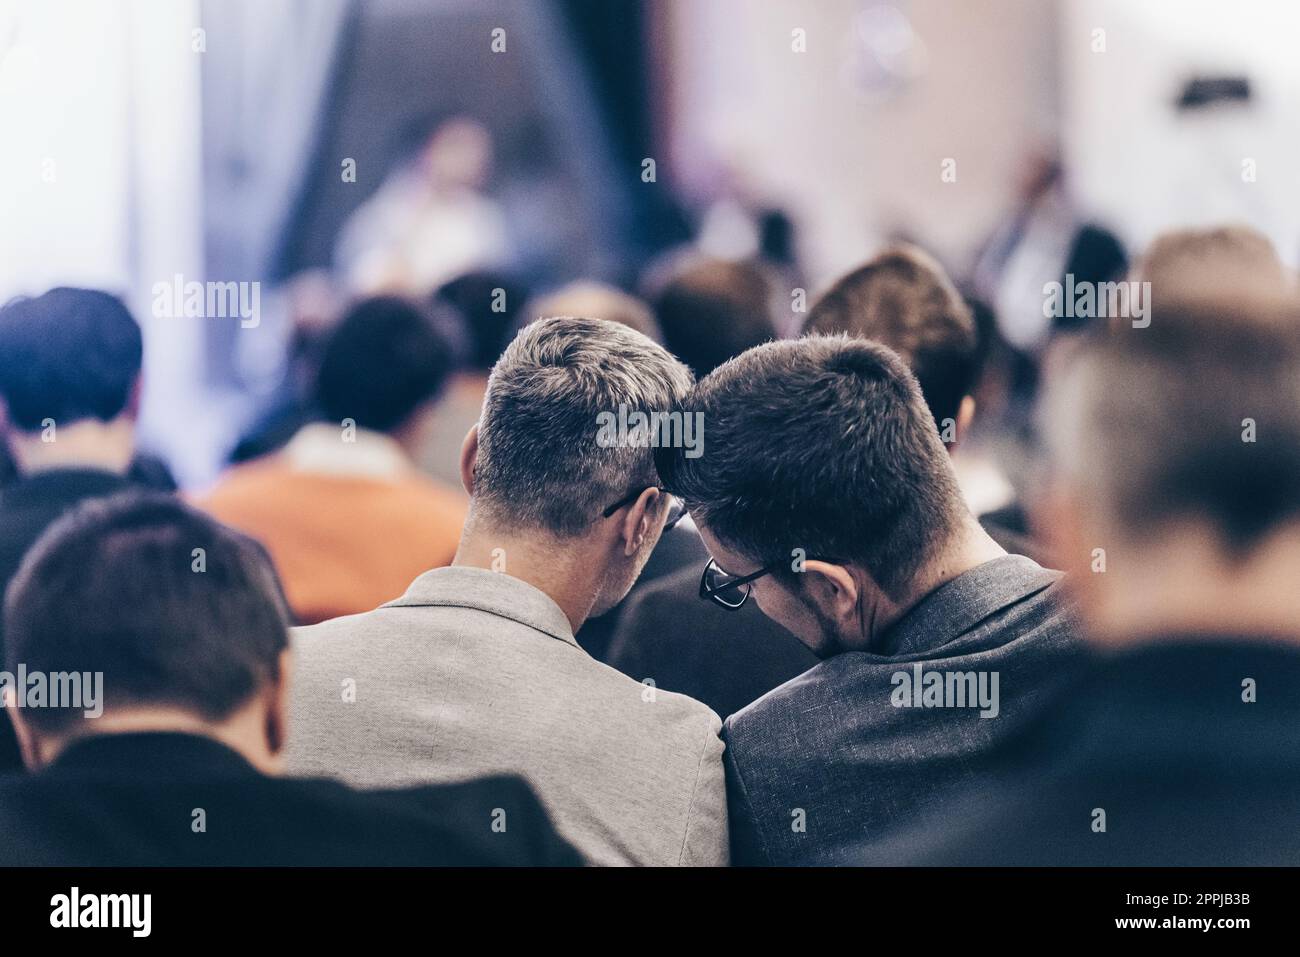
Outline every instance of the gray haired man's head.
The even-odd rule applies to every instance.
[[[693,383],[688,369],[645,335],[611,321],[558,316],[527,325],[504,352],[491,373],[478,428],[478,445],[474,473],[474,508],[484,510],[493,522],[567,538],[581,536],[600,518],[604,509],[637,489],[658,484],[650,447],[597,442],[599,417],[620,412],[666,412],[680,407]]]

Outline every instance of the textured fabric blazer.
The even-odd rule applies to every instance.
[[[538,795],[561,834],[592,864],[727,864],[726,802],[719,717],[696,700],[644,685],[591,658],[575,641],[568,619],[545,593],[504,573],[460,566],[431,570],[414,581],[404,596],[373,611],[294,630],[297,664],[292,687],[289,768],[295,774],[333,776],[360,787],[389,787],[508,774],[523,778]]]

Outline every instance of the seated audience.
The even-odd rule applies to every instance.
[[[331,781],[276,779],[286,738],[286,703],[292,667],[281,597],[273,570],[259,546],[168,496],[133,494],[86,504],[54,525],[32,550],[10,586],[4,612],[6,660],[26,667],[27,684],[3,690],[31,774],[0,775],[0,866],[576,864],[579,858],[556,834],[525,784],[510,777],[365,795]],[[32,675],[46,678],[46,698],[29,697]]]
[[[302,427],[279,453],[231,469],[200,503],[217,518],[261,540],[276,563],[296,620],[307,623],[368,610],[398,596],[419,572],[452,561],[465,511],[458,493],[419,473],[412,458],[422,443],[449,365],[445,344],[421,309],[398,298],[376,298],[359,303],[342,321],[325,347],[315,389],[320,420]]]
[[[15,299],[0,309],[0,438],[5,439],[16,473],[0,489],[0,593],[12,578],[26,552],[53,520],[85,500],[139,486],[132,470],[141,382],[142,336],[138,326],[120,299],[100,291],[57,287],[37,297]],[[8,720],[0,716],[0,770],[21,766],[16,743]]]
[[[707,422],[706,454],[688,459],[679,448],[660,449],[656,457],[663,485],[686,503],[711,554],[699,593],[726,607],[741,607],[752,592],[761,611],[787,627],[823,661],[727,719],[724,730],[733,862],[783,865],[853,859],[913,815],[946,806],[982,784],[982,769],[1007,742],[1036,719],[1044,702],[1069,677],[1080,654],[1071,619],[1056,601],[1060,577],[1022,556],[1007,555],[968,513],[953,468],[915,379],[892,350],[864,340],[817,336],[754,348],[698,382],[687,405]]]
[[[1300,600],[1292,584],[1300,574],[1300,308],[1266,302],[1218,296],[1179,304],[1171,297],[1156,301],[1149,328],[1117,330],[1078,351],[1048,396],[1053,469],[1049,522],[1071,564],[1085,634],[1100,654],[1081,685],[1053,711],[1043,729],[1012,758],[1002,784],[957,812],[930,821],[902,839],[885,859],[904,863],[1163,866],[1296,865],[1300,846],[1293,823],[1300,814]]]
[[[781,627],[748,605],[732,613],[698,599],[699,566],[635,588],[609,648],[608,662],[636,678],[653,678],[659,686],[693,696],[727,716],[816,664],[816,656]],[[971,312],[938,263],[918,248],[901,244],[890,248],[839,280],[812,308],[805,327],[809,333],[845,334],[882,343],[897,352],[917,377],[923,396],[950,453],[956,451],[975,414],[974,391],[981,364],[978,338]],[[1042,551],[1021,535],[985,522],[989,534],[1008,551],[1042,560]]]
[[[591,861],[602,864],[723,864],[727,860],[725,800],[718,716],[693,700],[641,684],[590,658],[573,636],[588,616],[605,611],[625,595],[678,506],[658,487],[650,447],[599,435],[603,416],[676,409],[691,385],[688,370],[645,336],[608,321],[557,317],[532,323],[522,330],[493,369],[481,419],[465,441],[461,468],[471,507],[454,563],[419,576],[401,598],[369,613],[330,621],[295,633],[299,673],[291,712],[297,733],[288,757],[296,773],[333,774],[360,786],[459,780],[497,773],[519,774],[534,787],[563,835]]]

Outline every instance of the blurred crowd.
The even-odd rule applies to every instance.
[[[123,301],[104,291],[60,287],[0,308],[0,402],[4,435],[0,522],[6,698],[0,813],[3,863],[1186,864],[1295,863],[1300,740],[1300,321],[1293,273],[1264,236],[1243,225],[1169,231],[1138,255],[1072,207],[1055,161],[1034,160],[1017,203],[966,267],[951,270],[914,242],[894,241],[824,289],[806,290],[792,217],[758,205],[709,211],[694,241],[664,250],[622,286],[595,280],[546,284],[513,271],[505,215],[482,190],[492,145],[474,121],[450,121],[348,221],[332,271],[295,278],[286,378],[208,488],[182,490],[136,440],[144,337]],[[626,411],[698,416],[703,444],[693,451],[668,429],[598,442],[599,416]],[[189,817],[200,806],[224,837],[205,841]]]

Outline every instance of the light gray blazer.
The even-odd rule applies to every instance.
[[[724,865],[728,859],[726,804],[719,717],[694,699],[646,686],[591,658],[576,642],[566,616],[548,595],[519,579],[478,568],[450,567],[431,570],[414,581],[404,596],[373,611],[294,630],[295,672],[292,676],[288,760],[290,774],[331,776],[362,788],[462,780],[498,772],[521,776],[532,786],[561,833],[593,864]]]

